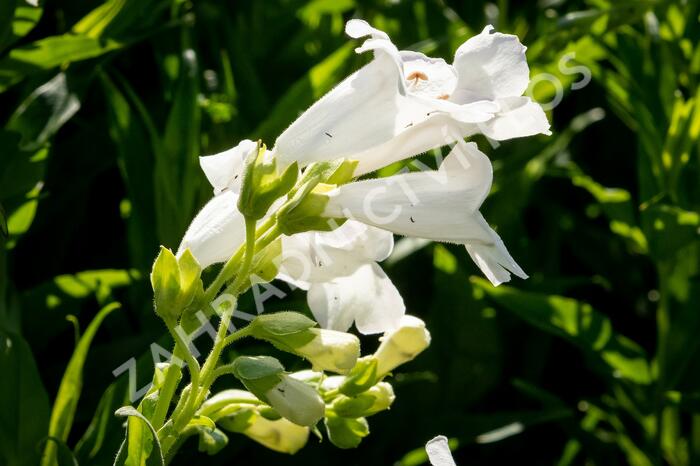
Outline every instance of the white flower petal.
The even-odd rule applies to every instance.
[[[457,88],[449,100],[459,103],[466,103],[484,99],[495,100],[506,97],[521,96],[527,88],[529,83],[529,71],[525,54],[526,48],[520,42],[517,36],[493,32],[493,26],[487,26],[480,34],[468,40],[457,49],[453,65],[458,71],[458,79]]]
[[[455,79],[454,70],[442,60],[435,60],[413,52],[399,52],[384,33],[359,20],[352,20],[348,25],[349,34],[355,37],[371,35],[357,51],[373,51],[375,59],[342,82],[313,105],[284,131],[276,141],[274,151],[283,166],[296,161],[302,167],[313,162],[343,158],[360,161],[360,165],[354,174],[359,175],[396,161],[413,156],[446,143],[442,134],[430,130],[440,129],[442,122],[435,126],[423,123],[438,113],[449,113],[455,120],[465,123],[478,123],[489,120],[500,107],[492,102],[474,102],[467,106],[437,98],[454,88]],[[406,89],[407,79],[416,92]],[[421,69],[417,79],[410,74]],[[413,71],[405,76],[404,66]],[[464,127],[468,131],[475,131],[475,126]],[[427,81],[427,85],[418,82]]]
[[[480,241],[489,244],[493,238],[474,215],[490,190],[492,178],[492,169],[489,159],[479,151],[474,143],[458,143],[437,171],[401,174],[386,178],[362,181],[341,186],[328,194],[329,200],[324,215],[330,217],[343,217],[352,218],[398,234],[454,243]]]
[[[218,194],[224,190],[229,189],[238,192],[240,185],[243,166],[246,158],[257,146],[256,142],[249,140],[243,140],[236,146],[223,152],[213,155],[207,156],[203,156],[199,158],[200,165],[205,175],[214,189],[214,194]]]
[[[511,256],[500,237],[487,223],[483,217],[479,212],[478,217],[482,224],[484,229],[488,229],[492,236],[492,240],[491,244],[481,243],[469,243],[465,244],[466,249],[472,259],[495,287],[510,280],[511,276],[510,272],[523,279],[527,279],[528,276]]]
[[[500,141],[520,137],[524,137],[539,134],[551,135],[550,126],[549,122],[541,106],[527,97],[511,97],[499,100],[501,109],[493,119],[477,125],[480,131],[489,138]]]
[[[315,233],[317,244],[329,247],[352,252],[354,256],[379,262],[384,260],[390,255],[393,250],[394,242],[393,236],[390,232],[355,221],[351,220],[347,220],[343,225],[330,232],[319,232]]]
[[[448,439],[443,436],[438,436],[427,442],[427,443],[425,448],[432,466],[456,466],[448,445]]]
[[[354,320],[358,331],[364,334],[372,334],[385,332],[397,328],[405,311],[403,300],[391,281],[377,264],[373,262],[368,262],[357,268],[354,273],[348,276],[337,277],[329,281],[313,284],[308,292],[307,299],[310,308],[316,319],[322,327],[342,331],[347,331]]]
[[[238,195],[231,191],[225,191],[220,195],[212,198],[195,217],[184,236],[178,249],[178,256],[188,247],[203,268],[216,263],[228,260],[245,239],[245,224],[244,219],[237,208]]]
[[[351,19],[346,24],[345,31],[347,35],[355,39],[369,35],[375,38],[389,39],[389,36],[384,32],[371,26],[370,24],[363,20],[359,19]]]

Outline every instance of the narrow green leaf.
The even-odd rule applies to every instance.
[[[66,442],[72,426],[75,413],[82,389],[83,375],[83,368],[91,343],[103,320],[112,312],[121,307],[120,303],[113,303],[104,307],[94,318],[81,338],[65,371],[53,407],[49,428],[49,436],[54,437],[62,442]],[[57,451],[55,442],[48,442],[42,456],[42,465],[51,466],[56,460]]]
[[[0,330],[0,366],[2,373],[0,380],[0,464],[16,466],[32,466],[38,464],[40,459],[37,447],[47,435],[49,422],[49,401],[30,348],[26,341],[18,335]]]
[[[158,435],[148,419],[140,412],[131,406],[125,406],[118,409],[115,413],[116,416],[123,417],[135,418],[139,420],[149,428],[153,441],[155,458],[161,466],[165,466],[160,443],[158,437]],[[143,444],[136,445],[138,446],[141,459],[134,464],[145,464],[147,456],[143,450]],[[125,464],[128,464],[131,459],[131,449],[129,448],[129,455],[126,460]],[[117,454],[117,460],[124,455]],[[129,428],[133,428],[131,423],[129,423]],[[127,432],[127,437],[130,438],[130,437]],[[154,454],[149,457],[153,458]]]
[[[546,332],[565,339],[579,347],[596,365],[605,369],[603,374],[613,378],[622,378],[640,384],[648,384],[652,381],[650,369],[645,351],[633,341],[615,332],[609,319],[594,309],[588,304],[565,297],[526,292],[503,286],[495,288],[485,280],[478,278],[471,278],[472,283],[503,307],[530,324]]]

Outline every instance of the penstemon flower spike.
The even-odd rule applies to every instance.
[[[525,50],[516,37],[493,32],[490,26],[458,48],[453,65],[415,52],[399,51],[385,33],[360,20],[350,20],[345,31],[353,38],[368,37],[357,53],[372,52],[375,58],[323,97],[278,137],[271,151],[260,141],[245,140],[226,152],[200,158],[201,167],[213,189],[213,197],[194,218],[175,254],[163,247],[153,266],[154,309],[176,342],[171,361],[156,368],[152,387],[136,408],[124,407],[117,412],[127,417],[127,436],[116,459],[116,465],[157,456],[167,465],[189,436],[197,436],[200,452],[215,454],[227,445],[229,433],[239,433],[275,451],[293,454],[306,444],[311,433],[321,437],[320,424],[329,440],[339,448],[356,448],[369,433],[368,418],[390,408],[396,397],[389,376],[429,347],[431,338],[423,320],[406,314],[405,302],[379,263],[392,255],[393,233],[461,244],[494,286],[511,279],[510,274],[528,278],[479,211],[492,185],[492,168],[488,157],[463,138],[479,133],[496,140],[550,133],[543,110],[523,94],[529,81]],[[242,328],[231,330],[240,296],[254,285],[277,278],[305,291],[311,316],[289,311],[258,315]],[[452,151],[434,172],[400,173],[384,179],[357,179],[387,165],[454,142]],[[254,338],[309,362],[310,369],[290,373],[274,356],[243,355],[225,362],[226,348],[245,338]],[[219,318],[212,349],[202,362],[192,351],[191,338],[212,317]],[[432,465],[454,466],[445,437],[437,437],[425,445]],[[348,332],[353,324],[362,335],[382,334],[375,353],[361,356],[360,339]],[[223,264],[212,282],[204,284],[201,271],[219,262]],[[144,422],[154,434],[150,439],[139,424]],[[178,390],[187,367],[187,384]],[[221,384],[226,389],[212,393]]]

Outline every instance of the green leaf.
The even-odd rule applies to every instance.
[[[0,381],[0,463],[9,466],[37,465],[40,459],[37,447],[47,435],[49,422],[49,401],[30,348],[26,341],[21,336],[0,330],[0,368],[2,368],[2,377]]]
[[[598,366],[604,368],[603,374],[612,378],[622,378],[640,384],[648,384],[652,381],[650,369],[645,351],[633,341],[615,332],[609,319],[594,309],[588,304],[565,297],[526,292],[503,286],[495,288],[485,280],[478,278],[472,278],[472,283],[500,305],[528,323],[546,332],[565,339],[576,345]]]
[[[113,409],[112,407],[115,402],[115,397],[116,389],[115,385],[110,385],[101,397],[92,419],[87,429],[76,445],[75,450],[75,454],[81,463],[89,464],[102,447],[104,443],[109,421],[112,417]]]
[[[16,0],[5,0],[0,3],[0,49],[8,39],[12,32],[12,26],[15,8],[16,4]]]
[[[23,4],[23,1],[9,0],[7,5],[20,3],[15,7],[12,18],[10,34],[6,36],[4,40],[0,37],[0,51],[6,47],[14,43],[29,33],[36,25],[41,17],[43,12],[42,8]],[[0,17],[3,15],[0,12]]]
[[[360,418],[354,419],[341,417],[329,412],[324,421],[327,433],[330,440],[337,448],[345,449],[356,448],[361,442],[363,438],[369,435],[369,426],[365,418]]]
[[[115,415],[121,417],[129,417],[127,431],[137,431],[145,424],[150,432],[153,442],[154,450],[150,456],[147,451],[146,453],[144,444],[141,440],[141,435],[131,435],[127,432],[128,446],[128,455],[124,464],[135,466],[148,464],[147,459],[154,458],[160,466],[165,466],[161,448],[157,433],[147,418],[137,410],[131,406],[125,406],[116,410]],[[133,417],[139,422],[131,422]]]
[[[110,51],[120,48],[122,44],[112,40],[100,40],[87,37],[71,35],[53,36],[42,39],[30,44],[13,49],[8,56],[0,60],[0,93],[10,86],[18,82],[27,76],[43,72],[67,63],[84,60],[102,55]]]
[[[193,216],[202,178],[198,161],[200,153],[200,132],[201,110],[198,103],[200,71],[196,52],[191,49],[183,49],[180,55],[178,77],[174,91],[172,104],[167,120],[162,142],[162,151],[155,152],[156,160],[155,187],[159,238],[162,244],[175,246],[179,242]]]
[[[75,413],[82,389],[83,375],[83,368],[91,343],[103,320],[112,312],[121,307],[120,303],[112,303],[101,310],[92,321],[80,339],[65,371],[53,406],[49,428],[49,436],[57,439],[62,442],[66,442],[72,426]],[[55,442],[48,442],[42,456],[42,465],[49,466],[55,462],[57,451]]]
[[[20,133],[22,137],[20,146],[23,150],[30,151],[38,150],[42,146],[69,120],[77,113],[81,106],[80,100],[92,77],[92,73],[88,72],[83,74],[60,72],[50,80],[36,89],[25,99],[12,116],[7,127]]]

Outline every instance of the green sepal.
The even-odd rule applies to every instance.
[[[283,336],[294,334],[316,326],[316,322],[302,314],[297,312],[285,311],[271,314],[265,314],[257,316],[250,324],[250,329],[252,332],[252,336],[266,335]]]
[[[339,388],[340,393],[350,397],[356,396],[366,391],[375,384],[377,376],[377,361],[372,355],[358,360],[355,366],[346,377],[345,380]]]
[[[306,167],[297,188],[289,192],[292,197],[298,190],[302,186],[309,181],[316,180],[316,184],[321,183],[337,185],[344,184],[352,180],[354,171],[359,162],[354,160],[336,159],[337,160],[316,162]]]
[[[212,429],[208,429],[204,427],[198,428],[199,434],[198,450],[211,456],[215,455],[221,451],[228,443],[228,436],[222,431],[216,428]]]
[[[203,284],[201,280],[201,276],[202,268],[188,247],[182,254],[178,261],[180,276],[180,285],[181,289],[178,298],[178,305],[183,309],[191,304],[194,298],[201,293],[203,293]]]
[[[385,382],[381,382],[355,397],[349,397],[344,395],[340,395],[335,398],[331,405],[331,409],[340,416],[352,418],[367,417],[390,408],[395,398],[394,391],[390,384]]]
[[[362,439],[369,434],[369,426],[365,418],[360,418],[354,419],[339,416],[332,412],[327,412],[325,419],[325,425],[328,436],[331,442],[339,448],[344,449],[355,448],[361,443]]]
[[[299,171],[297,162],[292,163],[279,175],[275,158],[265,162],[266,147],[259,140],[257,150],[253,151],[246,160],[238,203],[238,209],[245,217],[257,220],[263,218],[271,206],[276,200],[285,195],[295,186]]]
[[[334,185],[318,184],[310,191],[305,193],[303,190],[297,192],[294,198],[279,210],[277,215],[278,227],[284,234],[289,236],[298,233],[309,231],[332,231],[344,223],[346,219],[330,219],[322,216],[329,199],[324,193],[334,188]]]
[[[287,311],[258,316],[251,323],[249,327],[252,337],[269,342],[279,350],[294,354],[298,354],[295,350],[310,342],[316,336],[312,333],[307,331],[308,329],[316,326],[316,322],[312,320],[300,313]]]
[[[176,309],[177,299],[180,293],[180,274],[177,260],[172,251],[162,246],[159,254],[154,263],[150,277],[152,286],[154,293],[154,304],[156,314],[167,321],[175,321],[179,316],[181,310]]]
[[[355,397],[348,397],[344,395],[338,396],[333,402],[331,406],[334,412],[343,417],[354,418],[365,416],[374,404],[376,398],[368,393],[363,393]]]
[[[261,400],[267,402],[266,393],[280,383],[281,379],[281,374],[284,373],[284,367],[276,358],[268,356],[239,356],[232,364],[232,372],[244,385],[248,390]]]
[[[275,279],[279,270],[279,263],[282,256],[282,246],[281,239],[279,238],[271,243],[255,256],[251,270],[251,280],[253,284],[260,283],[268,283]]]
[[[151,282],[154,292],[154,305],[156,314],[168,322],[175,323],[184,311],[199,295],[203,294],[203,285],[201,279],[201,267],[189,249],[185,250],[179,259],[167,248],[161,246],[160,252],[153,266],[151,276]]]

